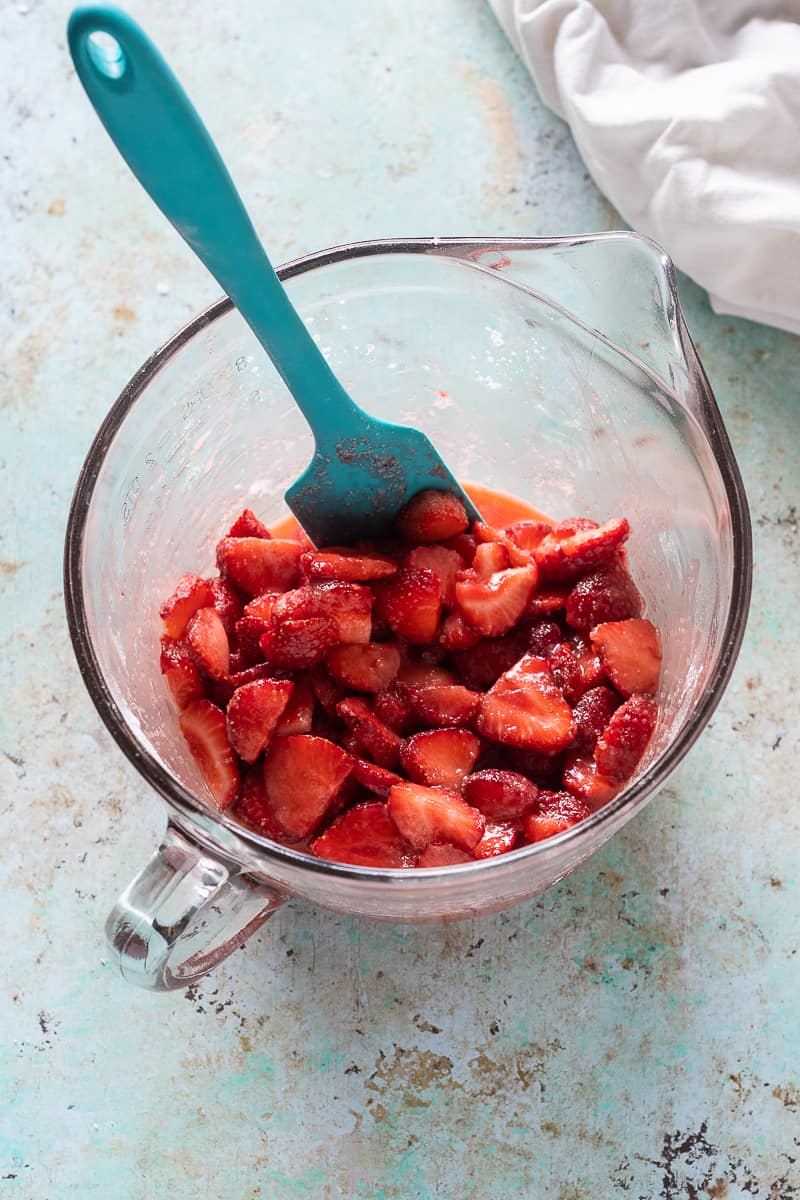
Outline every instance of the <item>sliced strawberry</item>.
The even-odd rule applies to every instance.
[[[418,662],[407,660],[400,667],[396,681],[398,685],[404,685],[417,689],[454,684],[456,681],[453,675],[445,668],[434,664]]]
[[[584,801],[565,791],[553,792],[541,791],[535,808],[524,818],[523,827],[526,838],[531,842],[538,842],[569,829],[590,815],[591,809]]]
[[[336,624],[337,635],[334,641],[348,643],[367,643],[371,638],[373,596],[369,587],[360,583],[342,582],[333,580],[312,585],[305,585],[275,598],[272,608],[272,620],[279,623],[287,619],[307,619],[320,617],[332,620]]]
[[[390,580],[373,583],[377,613],[397,636],[414,644],[427,644],[433,641],[437,632],[442,603],[439,577],[432,570],[404,568]]]
[[[518,546],[522,549],[531,552],[535,550],[542,541],[553,529],[552,525],[542,521],[534,520],[520,520],[505,527],[503,533]]]
[[[186,630],[186,642],[193,657],[202,672],[213,679],[221,679],[229,673],[230,655],[228,637],[221,619],[213,607],[207,607],[198,610],[190,620]]]
[[[271,622],[275,603],[280,593],[273,593],[267,592],[256,597],[244,605],[244,616],[257,618],[267,623]]]
[[[418,493],[401,509],[395,520],[395,530],[407,542],[426,544],[441,542],[468,530],[469,522],[466,511],[461,501],[450,492],[427,489]]]
[[[440,545],[416,546],[408,554],[403,565],[412,570],[430,570],[439,578],[441,599],[446,607],[451,607],[454,600],[456,575],[463,567],[463,560],[458,552]]]
[[[217,562],[221,575],[232,582],[248,596],[253,597],[265,592],[283,592],[294,586],[300,576],[300,558],[303,548],[296,542],[285,539],[270,539],[250,537],[224,537],[217,545]]]
[[[655,728],[658,711],[657,706],[649,696],[633,695],[617,708],[597,740],[594,757],[599,770],[608,778],[617,782],[623,782],[629,779],[643,755]]]
[[[592,646],[599,656],[606,673],[613,684],[625,697],[636,693],[653,693],[659,681],[662,654],[658,631],[648,620],[632,618],[624,621],[603,623],[595,627],[590,634]]]
[[[216,805],[220,809],[227,809],[236,799],[239,786],[239,772],[235,756],[227,738],[225,714],[209,700],[199,699],[189,704],[180,715],[179,724],[190,751],[204,777]]]
[[[567,747],[573,740],[575,728],[571,710],[554,682],[547,661],[532,655],[525,655],[482,697],[477,726],[478,732],[501,743],[528,748],[554,754]]]
[[[510,557],[505,547],[498,543],[489,541],[481,543],[477,546],[474,554],[470,572],[466,573],[470,578],[481,580],[488,580],[496,573],[504,571],[511,567]]]
[[[567,642],[562,642],[552,650],[548,656],[551,672],[556,683],[570,703],[575,703],[585,691],[583,676],[580,663],[571,646]]]
[[[309,667],[321,661],[327,649],[337,641],[338,633],[336,623],[325,617],[311,617],[303,619],[287,619],[268,628],[260,638],[260,648],[267,662],[279,669],[293,670]]]
[[[530,653],[547,659],[558,645],[562,643],[563,637],[560,627],[551,620],[541,619],[530,629],[528,647]]]
[[[600,564],[609,560],[629,536],[630,529],[626,518],[615,518],[600,526],[584,518],[575,518],[556,525],[542,540],[534,550],[535,560],[544,577],[553,580],[564,580],[573,579]]]
[[[620,703],[619,697],[610,687],[599,686],[586,691],[572,710],[576,725],[575,748],[582,753],[592,755],[598,738],[605,728]]]
[[[448,652],[455,652],[469,649],[478,643],[481,639],[481,634],[474,629],[459,611],[455,610],[448,614],[442,624],[439,641],[442,648]]]
[[[276,726],[275,731],[275,736],[288,736],[309,733],[312,728],[315,705],[315,695],[310,679],[306,673],[297,673],[293,679],[293,688],[286,706]]]
[[[269,742],[277,724],[286,707],[294,685],[290,681],[265,678],[246,683],[236,689],[229,702],[226,715],[228,739],[232,747],[244,762],[253,763]]]
[[[249,768],[243,777],[239,796],[235,809],[235,814],[237,818],[271,839],[282,841],[287,840],[285,832],[279,826],[267,797],[264,782],[262,765]]]
[[[249,508],[245,508],[236,519],[228,532],[228,537],[235,538],[255,537],[265,539],[270,539],[271,535],[268,529],[255,515]]]
[[[473,861],[472,855],[454,845],[446,843],[431,843],[422,852],[415,865],[419,868],[436,868],[461,864]]]
[[[339,702],[347,697],[347,691],[339,682],[332,679],[322,664],[318,664],[309,672],[309,676],[315,697],[326,713],[331,716],[336,716],[336,707]]]
[[[546,583],[543,587],[540,582],[531,596],[524,616],[529,619],[534,619],[543,616],[556,614],[564,609],[569,595],[570,590],[569,585],[557,586]]]
[[[582,687],[584,691],[601,685],[607,681],[605,669],[599,655],[589,640],[579,635],[574,635],[570,640],[571,649],[579,665],[582,678]]]
[[[378,868],[407,868],[413,866],[415,857],[398,832],[397,827],[391,819],[384,803],[371,801],[354,806],[337,818],[328,829],[311,843],[310,850],[315,855],[326,860],[354,865]]]
[[[390,643],[367,643],[351,645],[341,644],[333,647],[327,651],[325,657],[327,669],[334,678],[352,690],[373,693],[384,691],[396,676],[401,664],[401,655],[397,645]]]
[[[377,694],[374,698],[373,705],[375,715],[394,732],[403,736],[409,732],[417,723],[409,702],[407,693],[393,686],[385,691]]]
[[[317,827],[350,773],[353,765],[351,757],[339,746],[323,738],[302,734],[273,739],[264,759],[264,782],[267,797],[279,826],[289,835],[300,838],[309,836]]]
[[[579,579],[570,592],[566,604],[566,620],[571,627],[586,633],[599,624],[640,617],[643,610],[643,599],[629,573],[619,560],[619,556],[615,556],[606,564],[590,572]]]
[[[485,769],[469,776],[464,782],[463,795],[466,802],[481,811],[489,821],[508,821],[519,820],[537,801],[539,790],[531,780],[520,774],[509,770]]]
[[[418,688],[414,688],[403,685],[413,712],[423,724],[436,727],[457,726],[467,724],[477,712],[481,702],[481,695],[457,684]]]
[[[470,578],[468,572],[456,582],[456,601],[459,609],[473,627],[485,637],[500,637],[513,628],[525,610],[536,583],[537,573],[535,567],[523,567],[497,571],[487,579]]]
[[[354,697],[341,701],[337,706],[337,714],[347,725],[352,732],[362,754],[367,753],[379,765],[390,769],[399,761],[401,738],[380,720],[365,701],[359,698]]]
[[[458,790],[476,762],[480,749],[480,741],[475,735],[463,729],[447,728],[417,733],[403,742],[400,753],[400,762],[407,776],[413,781],[432,786],[443,786]]]
[[[209,680],[207,684],[207,694],[210,699],[221,707],[226,708],[236,690],[246,684],[262,679],[270,677],[273,672],[267,664],[259,663],[228,674],[224,678],[217,680]],[[234,664],[234,655],[231,654],[231,668]]]
[[[463,567],[469,567],[473,560],[478,543],[476,537],[471,533],[463,533],[448,539],[443,539],[440,543],[444,548],[451,549],[458,553],[462,561]]]
[[[201,608],[214,606],[214,595],[210,582],[193,574],[187,574],[180,579],[172,595],[161,605],[159,613],[163,623],[163,631],[165,635],[175,639],[182,637],[191,618]]]
[[[402,782],[401,777],[395,773],[367,760],[355,756],[353,768],[353,778],[359,783],[373,792],[385,798],[394,784]]]
[[[527,650],[527,639],[523,631],[515,631],[502,637],[491,639],[483,639],[470,649],[453,654],[451,658],[452,664],[458,678],[465,686],[474,690],[481,690],[494,684],[502,674],[517,662]]]
[[[493,821],[487,822],[484,834],[473,853],[475,859],[481,859],[493,857],[506,853],[513,849],[519,838],[521,831],[519,823],[512,821]]]
[[[208,580],[213,596],[213,607],[218,614],[229,638],[234,637],[236,622],[243,616],[243,603],[241,595],[235,587],[227,581],[219,577],[214,577]]]
[[[240,653],[250,666],[263,659],[260,643],[262,636],[272,628],[270,622],[257,617],[252,617],[245,615],[236,622],[235,633],[236,641]]]
[[[327,548],[323,551],[306,552],[302,557],[301,566],[310,580],[366,581],[390,577],[398,573],[398,564],[388,559],[372,555],[356,554],[344,548]]]
[[[464,802],[458,793],[448,789],[427,787],[414,783],[400,783],[391,789],[387,803],[389,813],[403,838],[415,849],[422,850],[432,842],[448,842],[468,851],[473,851],[483,835],[485,824],[482,814]]]
[[[200,672],[186,646],[180,641],[164,636],[161,640],[161,649],[160,668],[168,686],[173,702],[178,710],[183,710],[192,702],[204,697],[204,683]]]
[[[532,552],[523,548],[503,530],[499,530],[492,526],[481,522],[476,522],[473,526],[473,531],[479,542],[495,544],[502,554],[495,560],[500,564],[491,568],[487,574],[505,567],[529,567],[535,565]],[[479,556],[477,551],[472,565],[474,569],[478,569]],[[492,560],[487,558],[487,564]]]
[[[573,795],[585,801],[593,812],[618,795],[622,785],[609,779],[600,772],[594,760],[578,756],[570,760],[563,773],[563,786]]]

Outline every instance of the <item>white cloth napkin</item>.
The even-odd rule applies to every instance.
[[[595,182],[634,229],[657,240],[680,268],[708,290],[713,308],[800,333],[800,0],[489,0],[502,26],[533,77],[544,103],[569,123],[574,139]]]

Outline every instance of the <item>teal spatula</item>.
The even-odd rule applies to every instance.
[[[68,23],[68,42],[79,78],[112,140],[143,187],[230,297],[270,357],[312,429],[317,444],[311,464],[285,494],[288,505],[316,546],[349,544],[358,539],[386,534],[397,511],[412,495],[425,488],[454,491],[461,497],[472,520],[480,517],[426,436],[416,429],[380,421],[361,410],[338,382],[289,300],[268,259],[227,170],[207,130],[170,68],[140,27],[127,14],[108,6],[76,8]]]

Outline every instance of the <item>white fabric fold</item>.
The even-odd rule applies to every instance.
[[[489,0],[503,28],[532,75],[544,103],[569,123],[575,142],[595,182],[632,228],[653,238],[670,254],[677,266],[708,290],[713,308],[800,333],[800,0]]]

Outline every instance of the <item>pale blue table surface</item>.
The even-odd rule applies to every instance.
[[[5,913],[0,1012],[0,1195],[11,1200],[361,1197],[376,1200],[451,1198],[788,1200],[800,1196],[800,977],[797,633],[798,339],[713,313],[699,287],[682,280],[685,309],[742,466],[755,524],[756,580],[749,634],[732,684],[708,731],[664,792],[612,843],[554,890],[507,913],[445,928],[404,929],[358,922],[291,901],[246,948],[190,993],[152,997],[123,984],[107,957],[100,932],[109,904],[157,843],[165,813],[112,744],[84,691],[65,630],[61,577],[62,534],[74,481],[97,424],[128,377],[166,335],[217,296],[217,290],[125,171],[75,80],[63,40],[67,6],[46,0],[10,1],[0,13],[0,77],[3,81],[0,509],[0,839]],[[536,235],[616,228],[622,222],[591,184],[565,126],[545,110],[482,0],[322,0],[321,4],[140,2],[131,6],[174,63],[218,138],[275,261],[349,239],[418,233]]]

